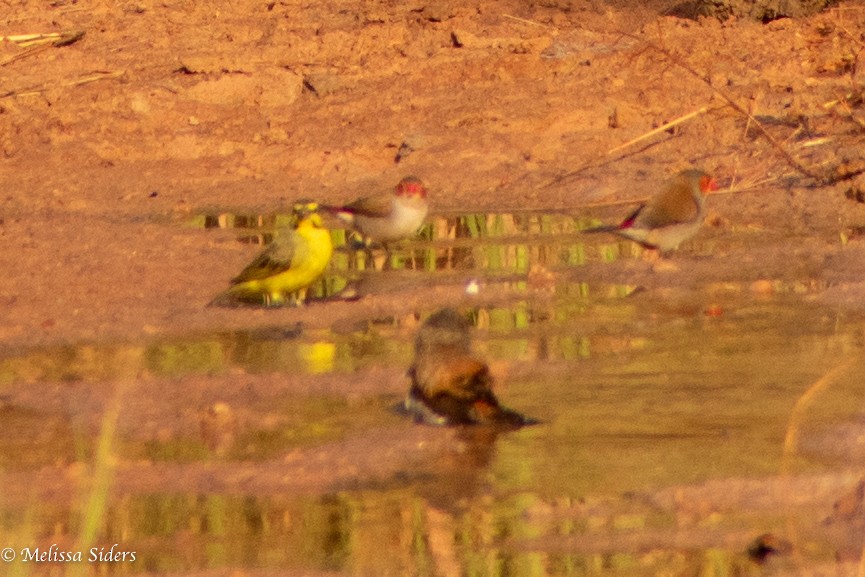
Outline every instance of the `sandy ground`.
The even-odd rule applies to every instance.
[[[286,2],[219,5],[91,2],[17,7],[3,19],[7,34],[83,29],[87,35],[70,46],[43,48],[31,54],[9,42],[2,44],[3,97],[0,101],[0,244],[1,345],[8,346],[174,334],[194,328],[254,325],[262,315],[203,308],[255,252],[233,241],[234,235],[183,226],[191,217],[213,207],[273,211],[302,196],[335,202],[391,187],[405,174],[415,173],[429,183],[434,210],[579,208],[596,202],[645,198],[666,175],[695,164],[748,192],[713,198],[714,225],[728,231],[757,226],[782,233],[808,230],[820,246],[839,249],[839,233],[852,226],[854,241],[865,211],[844,192],[862,188],[861,180],[837,178],[865,168],[861,153],[863,69],[859,65],[865,7],[851,2],[809,19],[756,22],[655,18],[654,13],[586,3],[359,4],[341,1],[327,10]],[[410,296],[395,303],[374,299],[347,307],[270,313],[277,322],[297,319],[322,326],[367,307],[416,308]],[[726,98],[756,116],[781,148],[814,173],[835,177],[837,183],[821,187],[797,171]],[[660,125],[698,111],[704,112],[672,129],[618,150],[613,150]],[[783,270],[790,259],[786,245],[763,256]],[[711,80],[712,86],[694,77],[688,69]]]

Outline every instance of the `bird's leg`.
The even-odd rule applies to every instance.
[[[654,265],[663,260],[663,255],[659,249],[653,248],[643,248],[640,256],[643,261],[651,265]]]
[[[393,265],[392,261],[391,248],[389,244],[383,242],[382,247],[384,251],[384,260],[382,266],[382,272],[390,271],[393,270]]]
[[[290,301],[290,306],[294,307],[298,307],[302,306],[305,302],[308,295],[308,288],[303,288],[291,294]]]
[[[265,293],[264,298],[264,306],[269,308],[272,307],[279,307],[284,305],[285,301],[284,295],[277,292],[271,293]]]

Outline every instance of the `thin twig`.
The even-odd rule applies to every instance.
[[[42,85],[26,89],[18,90],[11,90],[5,93],[0,93],[0,98],[15,96],[26,96],[40,93],[52,88],[61,87],[71,87],[78,86],[102,80],[114,79],[122,77],[126,71],[115,71],[113,72],[98,72],[87,76],[72,80],[50,85]]]
[[[864,43],[846,28],[840,19],[836,19],[835,23],[847,36],[851,40],[855,43],[860,45],[860,47],[865,48],[865,43]],[[840,11],[838,11],[838,15],[840,18]]]
[[[724,91],[713,85],[709,77],[698,72],[676,54],[650,41],[645,41],[647,46],[664,56],[670,61],[704,83],[734,109],[746,118],[755,126],[766,139],[785,159],[791,166],[801,173],[821,183],[825,183],[825,178],[816,174],[793,157],[766,129],[754,116]],[[628,32],[620,32],[624,35],[638,41],[642,39]]]
[[[33,46],[17,54],[11,56],[3,60],[0,60],[0,67],[4,66],[33,55],[51,47],[50,43],[42,45]]]

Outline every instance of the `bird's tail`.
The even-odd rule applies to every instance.
[[[620,230],[620,225],[602,225],[581,230],[580,233],[614,233]]]
[[[353,211],[347,207],[339,205],[335,205],[319,204],[319,210],[326,212],[333,215],[338,215],[353,214]]]
[[[319,210],[328,214],[336,218],[346,224],[351,225],[354,223],[355,215],[355,211],[348,207],[336,205],[319,205]]]
[[[284,299],[278,299],[264,291],[245,286],[243,282],[231,287],[218,295],[206,306],[211,307],[217,306],[233,308],[254,306],[275,307],[281,306],[285,304]]]
[[[506,407],[502,407],[494,397],[491,396],[487,399],[483,399],[477,400],[472,404],[471,413],[474,422],[478,424],[492,425],[499,428],[512,429],[538,424],[538,420],[523,415]]]
[[[230,288],[218,295],[205,306],[209,307],[239,307],[247,304],[237,298]]]

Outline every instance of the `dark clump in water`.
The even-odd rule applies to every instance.
[[[517,428],[537,422],[501,405],[492,390],[492,377],[486,363],[471,352],[470,323],[455,311],[445,308],[431,315],[420,328],[415,341],[415,359],[409,370],[411,385],[405,404],[406,410],[419,422],[438,425],[487,425],[503,428]]]

